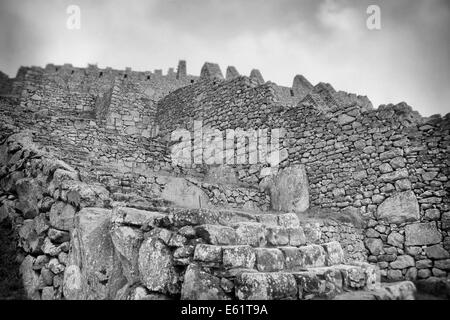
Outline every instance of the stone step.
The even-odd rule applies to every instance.
[[[362,290],[347,292],[338,295],[334,297],[334,300],[415,300],[416,288],[413,282],[409,281],[400,281],[402,282],[388,283],[382,283],[376,288],[372,290]]]
[[[344,263],[344,253],[339,243],[335,241],[319,245],[314,244],[297,247],[292,246],[274,247],[270,248],[260,247],[255,248],[249,245],[222,245],[198,244],[195,248],[193,258],[195,262],[208,266],[222,266],[227,269],[238,268],[255,269],[261,272],[296,271],[303,271],[309,268],[338,265]]]
[[[241,300],[262,300],[285,299],[330,299],[346,291],[353,290],[375,290],[379,285],[379,279],[376,268],[366,263],[362,263],[358,265],[339,265],[315,268],[309,268],[305,271],[291,272],[243,272],[237,275],[234,281],[236,297]]]
[[[203,239],[206,243],[216,245],[249,245],[253,247],[295,246],[301,246],[313,242],[314,239],[308,239],[305,235],[304,229],[297,224],[282,226],[267,226],[258,222],[239,222],[227,226],[215,224],[203,224],[194,227],[197,236]]]

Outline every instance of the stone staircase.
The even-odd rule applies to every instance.
[[[154,208],[154,212],[129,207],[117,206],[112,210],[113,227],[111,232],[116,251],[129,253],[121,257],[122,265],[128,265],[139,278],[129,279],[129,286],[136,285],[133,281],[138,281],[141,292],[147,292],[140,298],[149,298],[157,294],[191,300],[196,299],[237,299],[241,300],[292,299],[331,299],[349,291],[368,292],[380,289],[379,274],[376,267],[361,261],[348,262],[338,241],[334,241],[320,244],[306,232],[295,214],[285,213],[248,213],[241,211],[214,209],[191,209],[167,207]]]

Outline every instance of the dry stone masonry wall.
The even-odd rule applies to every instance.
[[[334,297],[347,288],[374,289],[373,276],[378,273],[383,281],[393,281],[448,278],[450,268],[449,147],[450,115],[422,117],[405,103],[374,108],[366,97],[335,90],[331,85],[324,83],[313,85],[300,74],[295,77],[291,88],[267,82],[255,68],[248,77],[239,75],[235,67],[228,67],[225,79],[217,63],[205,63],[198,77],[187,74],[186,61],[180,61],[177,70],[146,72],[96,67],[77,68],[70,65],[20,68],[14,79],[0,73],[0,104],[2,215],[11,219],[20,237],[23,256],[22,270],[30,298],[79,298],[295,298]],[[220,130],[225,141],[227,130],[241,129],[251,133],[280,128],[281,164],[270,169],[268,163],[210,165],[206,156],[201,163],[175,164],[171,157],[173,131],[183,129],[191,133],[191,143],[195,140],[194,128],[198,120],[205,127]],[[155,270],[144,262],[155,257],[159,260]],[[91,223],[106,231],[103,235],[87,227]],[[97,242],[103,243],[101,253],[92,246]],[[206,283],[214,283],[214,291],[201,286]],[[359,280],[349,279],[352,267]],[[167,274],[157,279],[155,272],[162,270]],[[335,249],[342,254],[333,262]],[[126,221],[128,216],[146,221]],[[279,283],[279,290],[271,287],[271,283]],[[317,289],[305,285],[314,282]]]

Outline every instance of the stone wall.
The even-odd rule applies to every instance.
[[[0,94],[6,94],[10,93],[12,89],[11,85],[12,85],[11,81],[8,76],[4,73],[0,71]]]
[[[320,83],[314,87],[301,77],[297,77],[292,88],[294,95],[286,89],[269,82],[262,84],[251,78],[230,76],[226,82],[215,65],[206,65],[202,79],[185,75],[183,64],[178,78],[174,71],[168,74],[100,69],[92,65],[86,69],[48,65],[45,69],[33,67],[20,69],[12,85],[12,92],[20,92],[20,106],[6,105],[2,110],[4,130],[32,129],[35,141],[54,149],[61,158],[79,169],[84,177],[103,181],[113,193],[128,193],[135,189],[139,197],[148,194],[160,196],[166,185],[157,182],[158,175],[167,174],[183,177],[195,176],[195,182],[189,182],[204,192],[212,204],[240,208],[250,202],[252,209],[269,210],[267,196],[258,190],[265,177],[262,173],[267,164],[231,165],[236,181],[226,187],[206,181],[213,168],[202,164],[185,168],[173,165],[170,156],[170,134],[179,127],[192,132],[194,120],[203,120],[203,125],[221,130],[241,128],[245,130],[283,128],[285,132],[280,144],[287,152],[280,168],[304,164],[309,182],[310,207],[330,209],[362,218],[365,226],[365,244],[370,253],[368,259],[379,266],[387,279],[426,278],[431,275],[444,277],[448,275],[449,249],[448,221],[449,203],[449,115],[423,118],[404,103],[373,108],[368,98],[334,90],[329,84]]]
[[[0,162],[1,166],[0,181],[1,190],[0,201],[0,212],[1,220],[9,219],[17,233],[21,250],[18,254],[21,261],[20,272],[27,297],[31,299],[59,299],[63,297],[63,287],[65,267],[69,265],[69,252],[71,248],[70,235],[74,228],[74,218],[80,209],[87,206],[107,206],[109,202],[109,193],[105,188],[99,185],[87,184],[80,181],[77,171],[65,163],[55,159],[53,155],[43,152],[34,145],[28,135],[20,134],[11,136],[0,146]]]
[[[33,143],[31,134],[21,133],[7,137],[0,146],[0,220],[9,219],[18,234],[21,260],[20,271],[27,297],[34,299],[191,299],[201,298],[232,299],[249,299],[254,296],[263,299],[290,298],[294,299],[331,298],[343,291],[375,287],[376,269],[363,262],[365,252],[360,232],[352,225],[335,221],[310,220],[302,225],[295,214],[256,214],[213,208],[194,209],[170,207],[165,204],[136,198],[119,201],[102,184],[83,181],[78,171]],[[273,278],[278,281],[276,294],[247,288],[249,281],[255,285],[261,281],[268,281]],[[305,265],[292,264],[288,258],[293,254],[306,254]],[[303,282],[308,279],[321,283],[320,290],[309,291]],[[305,266],[319,269],[315,271],[303,271]],[[284,271],[267,274],[267,270]],[[251,275],[260,272],[256,279]]]

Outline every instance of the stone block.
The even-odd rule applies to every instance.
[[[418,223],[407,225],[405,228],[405,232],[406,240],[405,244],[408,246],[415,246],[413,245],[419,246],[435,244],[439,243],[441,241],[442,237],[437,227],[435,222],[429,222],[427,223]]]
[[[283,270],[284,266],[284,256],[281,250],[274,248],[255,248],[256,258],[256,266],[259,271],[264,272],[270,272],[279,271]]]
[[[413,222],[419,220],[419,206],[416,197],[412,191],[407,191],[405,192],[397,193],[388,198],[380,205],[378,207],[376,214],[377,219],[392,224],[401,224],[407,222]]]
[[[203,244],[199,244],[195,247],[194,256],[194,260],[210,263],[218,263],[222,262],[222,247],[220,246]]]
[[[294,275],[285,273],[244,273],[237,277],[236,282],[236,295],[239,300],[264,300],[287,299],[297,299],[297,287]]]
[[[236,231],[231,227],[216,225],[212,225],[206,224],[195,227],[196,234],[210,244],[219,245],[234,245],[238,243],[238,237]]]
[[[226,268],[246,268],[250,269],[254,267],[256,258],[254,250],[251,246],[245,245],[239,245],[235,246],[223,246],[223,266]]]
[[[344,253],[342,248],[339,242],[335,241],[331,242],[329,242],[322,245],[325,251],[326,257],[326,264],[327,266],[331,266],[340,264],[344,262]]]
[[[181,300],[228,300],[230,299],[222,288],[220,278],[214,276],[204,271],[198,266],[194,264],[190,264],[185,273],[183,283],[181,289]]]

